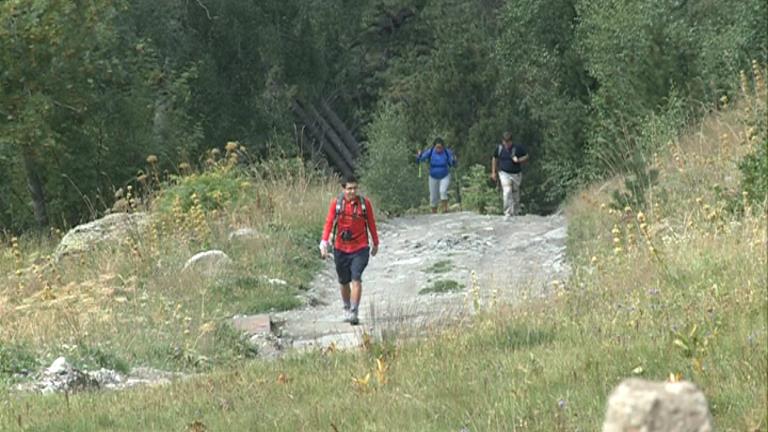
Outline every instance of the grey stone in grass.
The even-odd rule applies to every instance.
[[[254,348],[259,358],[266,360],[275,360],[281,357],[282,353],[282,344],[281,339],[270,333],[268,334],[256,334],[248,338],[249,345]]]
[[[269,314],[258,314],[256,315],[237,315],[232,318],[232,324],[235,329],[250,336],[260,334],[268,334],[272,332],[272,323]]]
[[[54,253],[56,259],[88,251],[95,246],[102,243],[117,242],[131,235],[141,235],[149,225],[150,220],[148,214],[141,212],[133,213],[113,213],[96,220],[77,226],[69,231],[61,240]]]
[[[90,390],[119,390],[140,385],[155,386],[169,384],[174,378],[185,378],[184,374],[176,372],[166,372],[144,367],[134,368],[129,376],[113,370],[102,368],[95,371],[86,371],[75,368],[63,357],[59,357],[47,368],[38,375],[35,381],[19,384],[13,388],[19,391],[47,394],[60,393],[71,393]]]
[[[220,250],[210,250],[194,254],[185,264],[183,270],[186,271],[194,271],[200,274],[208,276],[212,276],[222,272],[233,262],[227,254]]]
[[[614,390],[609,399],[606,416],[602,432],[626,432],[633,431],[656,432],[709,432],[713,430],[712,420],[705,396],[695,385],[689,382],[655,382],[632,378],[624,381]]]
[[[41,373],[39,379],[34,382],[30,383],[21,384],[16,387],[17,390],[35,392],[46,394],[50,394],[60,392],[69,392],[94,389],[99,389],[99,382],[86,373],[75,368],[67,362],[66,357],[57,357],[52,364]]]

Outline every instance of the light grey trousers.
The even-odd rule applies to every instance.
[[[430,176],[429,179],[430,201],[431,207],[438,207],[439,201],[448,199],[448,191],[450,183],[450,173],[447,176],[441,179],[436,179]]]
[[[516,215],[520,213],[520,187],[522,179],[522,173],[516,173],[514,174],[500,171],[499,176],[502,189],[504,212],[505,215],[512,216]]]

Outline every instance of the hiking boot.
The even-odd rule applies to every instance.
[[[344,309],[343,313],[343,317],[342,322],[351,322],[352,316],[352,312],[348,309]]]
[[[358,313],[357,311],[350,311],[349,320],[348,322],[352,325],[357,325],[359,324]]]

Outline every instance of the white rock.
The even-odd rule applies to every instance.
[[[61,356],[54,360],[52,364],[45,370],[45,374],[50,375],[57,375],[61,373],[69,371],[71,369],[71,365],[68,364],[65,357]]]
[[[711,432],[713,428],[712,421],[705,395],[693,384],[685,381],[673,383],[648,381],[632,378],[624,381],[616,388],[610,397],[605,421],[603,427],[603,432],[625,432],[629,431],[660,432],[674,431],[679,432]]]
[[[213,275],[224,270],[232,261],[227,254],[220,250],[211,250],[202,252],[196,254],[187,261],[184,266],[184,271],[195,271],[205,275]]]

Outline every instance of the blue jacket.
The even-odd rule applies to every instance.
[[[445,178],[449,173],[450,167],[457,165],[453,154],[450,149],[445,148],[441,153],[434,151],[434,147],[432,147],[423,151],[417,158],[418,163],[429,160],[430,166],[429,174],[431,178],[440,179]]]

